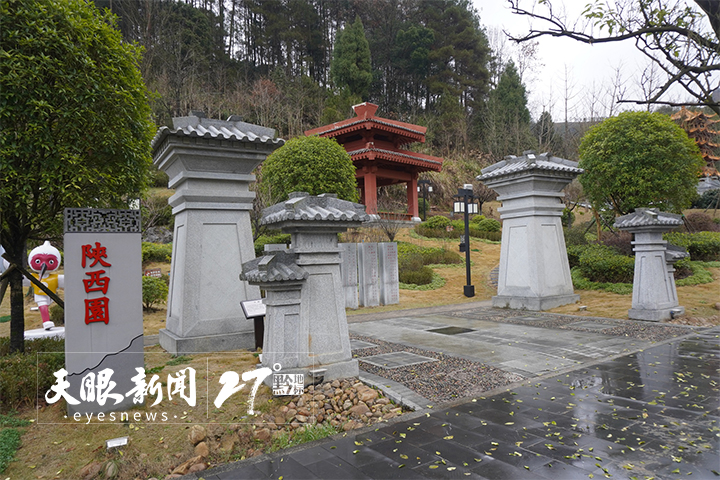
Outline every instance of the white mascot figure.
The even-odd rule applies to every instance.
[[[60,267],[61,261],[61,256],[59,250],[51,245],[47,240],[42,245],[35,248],[31,251],[28,257],[28,263],[30,268],[36,273],[32,275],[55,294],[58,288],[64,288],[64,275],[59,275],[54,272]],[[34,299],[41,314],[44,329],[48,330],[54,327],[54,323],[50,321],[49,310],[52,299],[36,286],[32,285],[34,292]],[[30,284],[29,280],[24,281]]]

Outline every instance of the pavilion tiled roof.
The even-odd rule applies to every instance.
[[[383,130],[403,137],[407,139],[407,143],[416,142],[425,142],[425,135],[428,128],[399,121],[373,116],[377,110],[378,106],[367,102],[365,103],[353,106],[357,116],[352,118],[306,131],[306,136],[317,135],[335,137],[355,131],[374,128],[379,130]]]
[[[380,159],[417,166],[427,170],[440,171],[443,163],[442,158],[404,150],[395,151],[371,147],[364,148],[348,152],[351,156],[353,161],[364,158],[371,159]]]

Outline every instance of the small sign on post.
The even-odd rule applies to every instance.
[[[257,300],[240,301],[244,314],[247,319],[254,319],[255,349],[263,348],[264,328],[264,320],[266,313],[266,306],[261,298]]]

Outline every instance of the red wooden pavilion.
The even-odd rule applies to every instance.
[[[425,142],[426,127],[406,123],[374,116],[379,106],[368,102],[353,106],[356,117],[314,129],[305,132],[306,136],[317,135],[334,138],[342,145],[350,155],[356,168],[356,176],[361,192],[361,201],[366,207],[368,213],[377,214],[377,187],[403,182],[407,184],[408,217],[419,221],[417,182],[419,173],[426,171],[441,171],[443,159],[432,156],[401,149],[410,143]]]

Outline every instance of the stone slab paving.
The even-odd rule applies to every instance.
[[[446,408],[407,415],[388,425],[339,435],[288,450],[184,477],[210,480],[229,479],[327,479],[374,478],[568,479],[599,478],[633,479],[716,478],[720,473],[720,327],[700,331],[612,359],[587,363],[578,369],[531,379],[494,394],[467,400]]]

